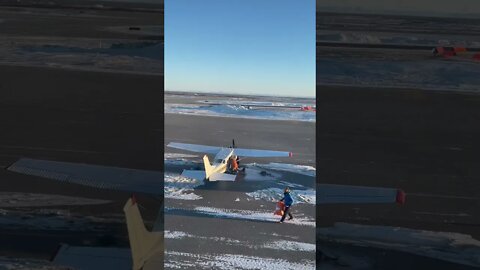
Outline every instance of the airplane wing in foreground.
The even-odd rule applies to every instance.
[[[167,145],[167,146],[178,149],[194,152],[196,152],[208,154],[216,154],[223,148],[221,147],[210,146],[193,144],[180,143],[172,142]]]
[[[61,181],[84,185],[99,188],[159,195],[163,194],[163,175],[158,171],[152,171],[132,169],[85,164],[53,161],[22,158],[7,168],[7,170],[23,174],[31,175]]]
[[[130,248],[100,247],[91,247],[77,246],[61,245],[56,254],[53,260],[53,264],[60,266],[67,266],[79,270],[100,270],[107,269],[130,270],[132,269],[132,260]]]
[[[234,151],[235,154],[241,157],[289,157],[293,156],[291,152],[279,151],[265,150],[249,149],[235,148]]]
[[[139,210],[138,205],[134,197],[131,197],[126,203],[123,210],[125,214],[128,232],[133,264],[133,270],[138,270],[163,269],[164,243],[164,238],[163,231],[159,232],[151,232],[146,229]]]
[[[72,267],[77,270],[100,270],[107,269],[130,270],[152,270],[163,269],[164,248],[163,239],[163,232],[151,232],[146,230],[137,204],[134,198],[130,198],[126,203],[124,207],[126,218],[130,244],[130,248],[104,247],[73,246],[65,245],[61,245],[54,257],[53,262],[55,265]]]
[[[319,184],[317,187],[317,204],[334,204],[357,203],[396,203],[405,204],[405,194],[401,189],[370,187],[341,185],[323,184]]]

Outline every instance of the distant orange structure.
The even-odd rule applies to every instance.
[[[447,57],[456,56],[458,53],[465,52],[468,50],[464,47],[435,47],[432,51],[433,55],[438,56],[436,55]]]
[[[299,109],[302,111],[316,111],[316,109],[314,107],[310,106],[303,106]]]

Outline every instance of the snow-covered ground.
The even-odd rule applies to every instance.
[[[323,30],[317,36],[317,41],[330,42],[352,43],[365,44],[373,44],[396,45],[420,45],[436,47],[437,46],[449,46],[480,47],[480,38],[470,35],[460,36],[462,35],[450,36],[429,34],[407,33],[368,32],[368,33],[353,31],[336,32]]]
[[[183,252],[166,251],[165,266],[168,269],[181,269],[185,268],[194,269],[254,269],[279,270],[302,269],[315,269],[315,265],[314,261],[292,262],[283,259],[259,257],[234,254],[221,254],[217,255],[203,254],[195,254]]]
[[[102,223],[107,222],[122,222],[122,220],[111,216],[102,218],[90,216],[77,216],[72,214],[67,210],[49,207],[76,206],[106,204],[111,202],[106,200],[67,196],[51,194],[22,193],[16,192],[0,192],[0,225],[8,227],[10,226],[18,228],[52,230],[68,230],[73,229],[81,231],[88,230],[95,230],[99,229],[89,225],[98,222]]]
[[[210,207],[195,207],[195,211],[200,213],[217,217],[222,218],[242,219],[247,220],[267,221],[274,222],[278,222],[278,216],[276,216],[271,212],[267,212],[248,210],[233,209],[229,209]],[[289,221],[289,224],[304,226],[310,226],[315,227],[315,219],[303,216],[304,215],[300,213],[295,216],[293,220]]]
[[[300,242],[294,241],[281,240],[277,241],[273,241],[264,245],[263,247],[268,248],[270,248],[280,250],[298,251],[315,252],[316,250],[316,246],[315,244]]]
[[[181,239],[189,237],[194,237],[194,236],[188,233],[180,231],[173,231],[165,230],[164,233],[164,238],[167,239]]]
[[[164,237],[167,239],[185,239],[189,238],[194,239],[205,239],[228,244],[233,245],[244,246],[248,246],[255,249],[262,248],[278,250],[294,251],[309,252],[315,252],[317,246],[313,243],[309,243],[287,240],[280,240],[270,241],[259,246],[253,244],[247,241],[243,240],[232,239],[223,237],[209,237],[194,235],[181,231],[169,231],[167,230]]]
[[[138,41],[130,42],[119,39],[112,40],[104,39],[100,42],[96,39],[81,38],[69,39],[54,37],[43,38],[31,37],[11,37],[7,39],[0,40],[0,63],[7,64],[60,68],[78,70],[113,72],[138,73],[147,74],[161,74],[163,71],[163,44]]]
[[[221,242],[222,244],[239,245],[250,245],[250,244],[244,241],[233,239],[222,237],[208,237],[196,235],[193,235],[185,232],[179,231],[169,231],[167,230],[164,237],[167,239],[184,239],[188,238],[197,239],[202,239],[217,242]]]
[[[310,211],[315,205],[315,190],[294,182],[307,180],[315,176],[315,169],[311,167],[274,163],[263,166],[256,164],[247,164],[245,174],[239,175],[240,180],[236,183],[229,183],[227,191],[200,187],[207,182],[186,178],[180,175],[182,169],[204,168],[200,161],[200,156],[170,153],[165,153],[166,170],[165,179],[165,196],[168,200],[164,209],[166,218],[173,216],[189,220],[210,220],[214,222],[240,222],[238,226],[254,226],[261,225],[262,229],[245,237],[243,233],[238,234],[230,232],[212,231],[208,228],[197,230],[181,224],[165,228],[164,234],[166,243],[165,269],[315,269],[314,255],[316,248],[314,241],[315,220]],[[294,219],[286,222],[285,227],[295,226],[296,230],[290,230],[285,234],[276,234],[264,228],[269,227],[277,231],[280,217],[273,214],[275,203],[283,194],[283,186],[290,186],[296,203],[305,203],[294,211]],[[192,252],[192,246],[206,246],[198,252]],[[305,231],[311,232],[311,237],[306,237],[296,231]],[[258,255],[248,253],[253,249],[258,251]],[[226,193],[228,197],[220,198],[215,197]],[[268,181],[255,182],[258,177]],[[173,218],[169,223],[176,222]],[[258,233],[258,237],[252,236]]]
[[[252,192],[246,193],[246,195],[255,199],[256,200],[264,200],[274,202],[278,201],[279,199],[283,197],[283,188],[268,188],[266,189],[259,190]],[[314,189],[310,189],[302,190],[296,189],[291,191],[292,197],[295,203],[305,203],[315,205],[316,203],[316,192]]]
[[[315,167],[283,163],[270,163],[266,164],[246,164],[246,171],[244,179],[247,181],[268,181],[272,181],[272,187],[251,192],[247,192],[246,195],[256,200],[276,201],[282,197],[283,189],[278,185],[284,186],[288,186],[293,189],[292,194],[296,203],[305,203],[315,205],[316,201],[316,193],[314,189],[308,188],[302,185],[283,181],[274,181],[280,178],[280,173],[267,170],[285,171],[314,177],[316,172]],[[177,173],[165,173],[164,194],[165,198],[181,200],[198,200],[203,198],[195,193],[193,189],[205,183],[199,180],[184,177]],[[196,155],[169,153],[165,153],[165,164],[169,165],[186,166],[199,165],[188,159],[197,157]],[[260,174],[265,170],[269,171],[264,175]]]
[[[317,237],[326,240],[363,246],[374,247],[412,253],[417,255],[421,255],[433,258],[477,267],[480,267],[480,242],[469,235],[449,232],[437,232],[397,227],[364,225],[343,223],[335,223],[334,227],[317,228]]]
[[[214,100],[210,101],[208,100],[202,101],[198,101],[198,103],[207,104],[212,103],[216,104],[233,105],[239,105],[256,107],[261,106],[268,106],[289,107],[297,107],[299,108],[303,106],[315,106],[315,102],[316,101],[312,100],[314,102],[309,103],[287,102],[288,101],[283,102],[279,101],[258,101],[238,100],[232,99],[226,100],[216,99],[218,100]]]
[[[221,105],[208,105],[186,104],[182,104],[166,103],[164,109],[164,113],[209,116],[243,118],[254,119],[277,120],[285,120],[298,121],[315,122],[316,116],[315,112],[311,111],[302,111],[299,109],[292,109],[270,108],[257,107],[255,108],[246,106],[229,104]]]
[[[194,193],[194,188],[203,184],[203,181],[198,180],[184,177],[178,174],[165,174],[164,191],[164,197],[167,198],[181,200],[197,200],[202,199],[202,197]]]
[[[409,88],[413,89],[442,90],[472,92],[480,92],[480,62],[462,62],[455,59],[428,59],[408,60],[378,59],[372,60],[368,59],[352,58],[344,59],[340,57],[335,59],[326,57],[319,60],[321,64],[317,64],[317,82],[321,84],[354,85],[358,86],[379,87]]]

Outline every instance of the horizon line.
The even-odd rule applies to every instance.
[[[175,92],[192,93],[196,93],[213,94],[220,95],[241,96],[248,96],[269,97],[274,97],[295,98],[316,98],[316,95],[312,96],[290,96],[284,95],[264,94],[250,94],[248,93],[244,94],[232,93],[217,91],[207,91],[181,90],[164,90],[164,92]]]

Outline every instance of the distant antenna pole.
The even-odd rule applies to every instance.
[[[232,141],[232,148],[235,148],[235,142],[233,138]]]

